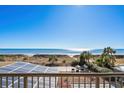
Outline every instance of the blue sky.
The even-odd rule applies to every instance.
[[[114,48],[124,48],[124,6],[80,6],[77,5],[73,6],[0,6],[0,48],[103,48],[107,46],[110,46]]]

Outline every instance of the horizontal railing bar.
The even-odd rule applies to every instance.
[[[62,76],[60,77],[65,76],[93,76],[98,77],[96,76],[100,77],[98,76],[103,77],[107,77],[105,76],[110,77],[108,76],[112,77],[116,77],[115,76],[119,77],[123,77],[124,75],[124,73],[120,72],[118,73],[0,73],[0,76],[4,77],[5,76],[47,76],[45,77],[50,76]]]
[[[33,83],[33,77],[43,77],[43,88],[45,88],[47,84],[45,83],[46,81],[46,79],[44,78],[49,77],[49,87],[53,87],[51,86],[52,82],[51,84],[51,78],[54,77],[59,77],[57,78],[61,81],[58,83],[56,80],[55,81],[55,87],[66,87],[64,86],[70,87],[70,83],[71,81],[73,85],[72,85],[74,88],[74,84],[78,84],[79,89],[80,88],[82,83],[83,84],[85,89],[87,87],[87,83],[88,85],[89,83],[91,88],[93,83],[94,85],[95,83],[95,87],[98,88],[100,87],[101,81],[102,81],[103,85],[104,83],[103,87],[105,87],[105,83],[106,81],[109,82],[109,87],[111,87],[112,83],[110,82],[115,81],[114,85],[116,86],[114,87],[119,87],[119,80],[117,79],[121,79],[119,78],[124,79],[120,77],[124,77],[124,73],[120,72],[116,72],[114,73],[0,73],[0,79],[2,79],[3,78],[1,77],[6,77],[7,79],[8,80],[9,77],[12,77],[12,85],[10,85],[14,88],[15,87],[15,83],[14,79],[15,77],[19,77],[17,80],[21,78],[24,78],[24,87],[27,88],[28,86],[28,78],[31,77],[32,77],[32,88],[34,84]],[[91,78],[91,77],[95,77],[95,82],[91,82]],[[7,80],[5,84],[7,85],[5,86],[8,86],[7,83],[8,85],[8,81]],[[0,87],[2,87],[2,80],[0,82],[0,84],[1,82]],[[121,87],[123,87],[123,83],[121,81],[120,85],[122,83]],[[18,85],[20,82],[20,80],[17,82],[19,82]],[[71,76],[72,78],[72,79],[70,78]],[[56,86],[56,81],[57,83],[57,84]],[[60,84],[61,85],[57,85],[59,84]],[[101,80],[102,78],[103,80]],[[83,83],[82,81],[83,79]],[[88,81],[89,79],[90,81]],[[19,86],[20,88],[20,85]],[[38,86],[39,88],[39,85]]]

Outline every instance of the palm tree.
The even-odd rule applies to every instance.
[[[90,62],[90,58],[92,58],[93,57],[91,53],[88,51],[87,50],[86,57],[87,62]]]
[[[88,62],[89,62],[89,61],[92,56],[90,52],[89,51],[85,51],[81,53],[80,56],[80,63],[79,64],[83,65]]]
[[[110,62],[108,63],[110,64],[113,66],[114,66],[115,60],[116,62],[114,54],[117,52],[110,47],[107,47],[106,49],[105,47],[101,56],[102,62]],[[106,63],[106,64],[107,64],[107,63]]]
[[[115,55],[116,51],[110,47],[107,47],[108,53],[110,60],[110,61],[113,67],[114,65],[115,61],[116,62],[115,58],[116,60],[114,53]]]
[[[108,54],[112,55],[116,53],[116,51],[110,47],[106,47],[108,48],[104,48],[103,52],[104,54]]]
[[[81,53],[80,56],[80,63],[78,63],[84,65],[86,62],[86,58],[85,60],[86,56],[85,55],[86,51],[85,51]]]

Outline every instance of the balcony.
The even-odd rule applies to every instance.
[[[124,86],[124,73],[120,73],[120,72],[118,73],[0,73],[0,88],[123,88]]]

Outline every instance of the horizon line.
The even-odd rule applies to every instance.
[[[60,49],[73,50],[79,50],[84,49],[82,50],[87,50],[100,49],[104,49],[106,47],[102,48],[55,48],[51,47],[53,48],[49,48],[37,47],[11,47],[13,48],[6,47],[4,48],[0,47],[0,49]],[[114,49],[124,49],[124,48],[115,48],[111,47]]]

